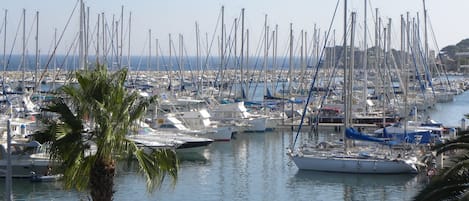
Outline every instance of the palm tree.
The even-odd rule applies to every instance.
[[[171,176],[173,186],[177,179],[178,161],[174,150],[168,149],[155,150],[151,153],[146,153],[134,143],[125,137],[132,129],[135,124],[144,114],[149,105],[156,101],[156,97],[143,98],[136,92],[129,93],[125,88],[124,84],[128,70],[124,69],[109,74],[104,66],[99,66],[93,71],[76,71],[77,85],[70,84],[63,86],[60,91],[66,96],[57,99],[44,110],[58,115],[58,118],[46,122],[47,128],[38,135],[41,141],[51,141],[50,151],[52,160],[61,162],[56,166],[63,171],[65,187],[80,190],[90,189],[91,198],[96,201],[112,200],[114,191],[113,185],[117,162],[124,158],[131,159],[136,158],[140,172],[146,177],[147,189],[151,192],[160,186],[166,175]]]
[[[446,153],[451,153],[451,166],[441,169],[438,174],[431,179],[429,184],[414,197],[414,201],[438,201],[445,200],[449,201],[464,200],[469,200],[469,131],[466,130],[461,132],[457,138],[435,146],[433,149],[439,155]],[[469,115],[465,114],[466,118],[469,118]]]

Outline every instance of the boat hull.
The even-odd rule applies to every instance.
[[[418,173],[417,168],[411,163],[401,160],[394,160],[374,158],[341,157],[325,157],[310,155],[292,155],[291,157],[298,168],[302,170],[308,170],[330,172],[352,173],[375,174],[401,174],[405,173],[412,174]]]
[[[48,160],[36,160],[30,159],[32,160],[12,160],[11,166],[12,172],[12,177],[15,178],[29,178],[31,177],[31,173],[34,172],[38,174],[43,174],[47,172],[50,166],[50,161]],[[0,177],[5,177],[6,175],[6,169],[7,165],[6,160],[0,160]]]

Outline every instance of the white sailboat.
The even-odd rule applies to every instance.
[[[392,158],[388,158],[384,156],[374,156],[360,153],[356,154],[340,152],[330,153],[332,152],[321,152],[315,151],[315,153],[307,153],[301,152],[296,154],[290,153],[290,155],[297,167],[302,170],[309,170],[329,172],[352,173],[375,174],[389,174],[412,173],[418,173],[418,170],[414,160],[410,159]]]
[[[308,170],[329,172],[352,173],[383,174],[418,173],[417,162],[416,157],[411,157],[401,153],[394,156],[392,152],[384,152],[376,150],[377,147],[373,147],[369,146],[367,150],[362,150],[358,151],[352,150],[348,147],[349,142],[345,138],[345,149],[331,149],[326,146],[318,146],[319,149],[310,150],[302,147],[296,150],[289,149],[287,153],[299,169],[304,170]],[[345,127],[348,128],[350,123],[351,91],[351,83],[352,71],[345,68],[344,76],[345,80],[344,84],[345,100]],[[346,33],[344,33],[344,58],[347,58],[346,41]],[[353,12],[352,17],[352,42],[353,40],[354,27],[355,19],[355,15]],[[346,22],[347,1],[345,0],[345,18],[344,22]],[[344,66],[347,66],[347,59],[344,59]],[[353,41],[351,46],[353,50]],[[344,30],[347,29],[345,24]],[[350,62],[353,64],[353,60]]]

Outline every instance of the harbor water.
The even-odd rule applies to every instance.
[[[296,133],[288,130],[262,133],[240,133],[235,135],[235,139],[228,142],[216,142],[207,147],[201,155],[184,155],[181,162],[178,180],[173,187],[168,177],[161,188],[152,193],[148,193],[145,185],[146,181],[132,170],[120,169],[115,181],[115,200],[162,200],[169,201],[192,200],[216,201],[221,200],[251,200],[255,201],[298,200],[336,201],[347,200],[380,200],[385,201],[400,200],[410,200],[428,181],[427,177],[420,175],[364,175],[328,173],[298,170],[286,154],[286,149],[290,144]],[[63,190],[59,182],[32,183],[27,179],[22,180],[14,179],[13,190],[15,200],[88,200],[87,193],[81,193]],[[469,99],[469,91],[454,97],[454,101],[450,103],[438,104],[429,111],[431,118],[452,126],[458,126],[465,113],[469,113],[467,106]],[[341,134],[326,130],[319,133],[322,140],[333,140],[339,138]],[[0,192],[3,192],[5,180],[0,178]],[[305,139],[308,135],[301,135],[301,140]],[[0,199],[5,199],[1,193]]]

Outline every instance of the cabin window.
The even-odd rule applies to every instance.
[[[162,128],[176,128],[174,125],[170,124],[163,124],[159,127]]]

